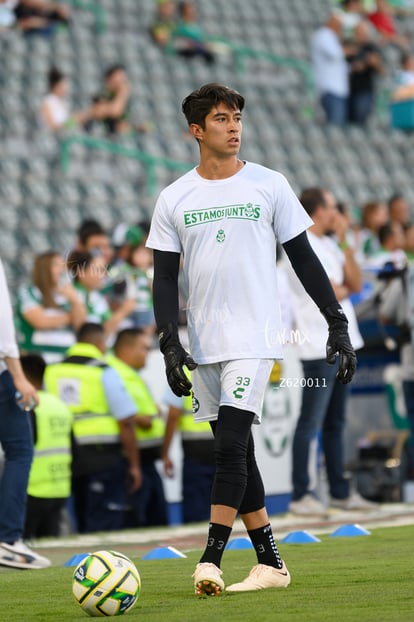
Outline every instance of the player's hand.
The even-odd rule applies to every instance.
[[[189,396],[191,393],[192,384],[186,375],[183,369],[184,364],[191,371],[197,367],[197,365],[189,354],[182,348],[181,344],[174,346],[168,346],[163,353],[165,362],[167,381],[174,394],[180,397],[185,396]]]
[[[179,341],[177,327],[169,323],[168,327],[158,330],[160,349],[164,356],[167,380],[170,387],[177,397],[188,396],[191,394],[192,384],[183,370],[184,364],[190,371],[195,369],[197,365],[190,355],[184,349]]]
[[[336,376],[341,383],[346,384],[351,381],[356,369],[356,355],[349,338],[348,329],[348,321],[339,303],[335,303],[321,310],[328,324],[329,334],[326,346],[326,359],[329,364],[335,364],[337,354],[339,354],[339,367]]]

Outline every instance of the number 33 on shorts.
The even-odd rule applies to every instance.
[[[236,384],[236,388],[233,392],[233,396],[237,399],[242,399],[243,395],[244,394],[246,389],[244,388],[249,386],[251,381],[250,377],[246,376],[237,376],[235,384]]]

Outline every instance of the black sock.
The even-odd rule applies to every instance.
[[[232,528],[224,525],[214,523],[210,523],[206,548],[200,560],[200,563],[208,562],[213,563],[219,568],[220,568],[221,559],[226,545],[231,534]]]
[[[260,528],[248,531],[249,536],[256,552],[258,563],[274,567],[280,569],[283,567],[283,563],[277,548],[273,535],[271,525],[268,524]]]

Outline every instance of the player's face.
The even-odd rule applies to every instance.
[[[240,149],[242,129],[241,114],[240,110],[228,108],[225,104],[220,103],[211,110],[205,119],[205,127],[194,124],[190,127],[194,136],[199,140],[201,149],[206,153],[220,157],[237,155]]]

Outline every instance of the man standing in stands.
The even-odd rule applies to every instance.
[[[341,15],[334,10],[327,20],[324,26],[320,27],[313,35],[311,46],[311,56],[315,82],[327,123],[343,126],[347,124],[349,87],[348,66],[341,40],[342,28]]]

